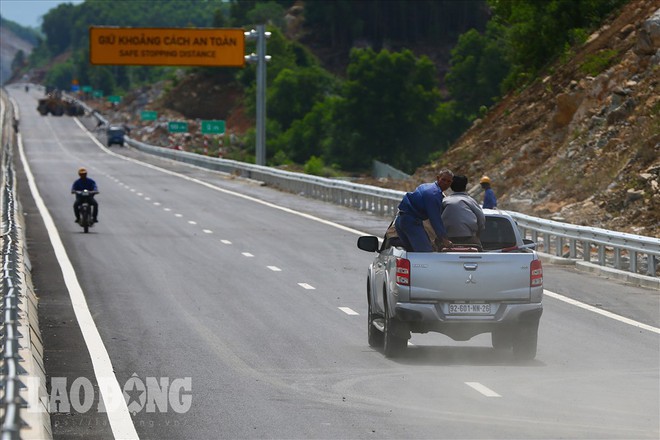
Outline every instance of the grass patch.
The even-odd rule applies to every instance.
[[[580,65],[579,69],[584,75],[596,76],[611,66],[614,60],[618,55],[618,51],[611,49],[605,49],[607,50],[602,50],[594,54],[588,56],[584,62]]]

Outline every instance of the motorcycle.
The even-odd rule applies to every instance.
[[[75,191],[75,194],[81,198],[81,203],[79,209],[80,226],[83,227],[85,233],[88,233],[90,227],[92,227],[94,223],[92,213],[92,207],[90,201],[98,191],[82,190],[84,191]]]

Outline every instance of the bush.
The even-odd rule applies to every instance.
[[[324,174],[324,170],[325,166],[322,158],[314,156],[311,156],[309,160],[305,163],[304,168],[304,173],[312,175],[321,176]]]
[[[592,76],[596,76],[611,66],[612,63],[618,54],[618,51],[611,49],[602,50],[587,57],[585,61],[581,64],[579,68],[582,73]]]

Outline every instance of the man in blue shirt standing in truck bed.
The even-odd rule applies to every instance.
[[[444,247],[451,246],[441,217],[443,208],[442,202],[444,197],[443,192],[450,187],[453,177],[453,172],[447,169],[443,169],[437,174],[435,182],[419,185],[415,191],[406,193],[398,207],[399,211],[395,223],[396,231],[406,250],[416,252],[433,252],[433,246],[429,237],[424,228],[423,221],[428,219],[439,240],[441,240]]]

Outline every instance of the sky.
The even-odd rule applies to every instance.
[[[51,9],[62,3],[71,3],[75,4],[82,3],[84,0],[0,0],[0,15],[6,19],[27,27],[38,28],[41,26],[41,17],[47,13]]]

